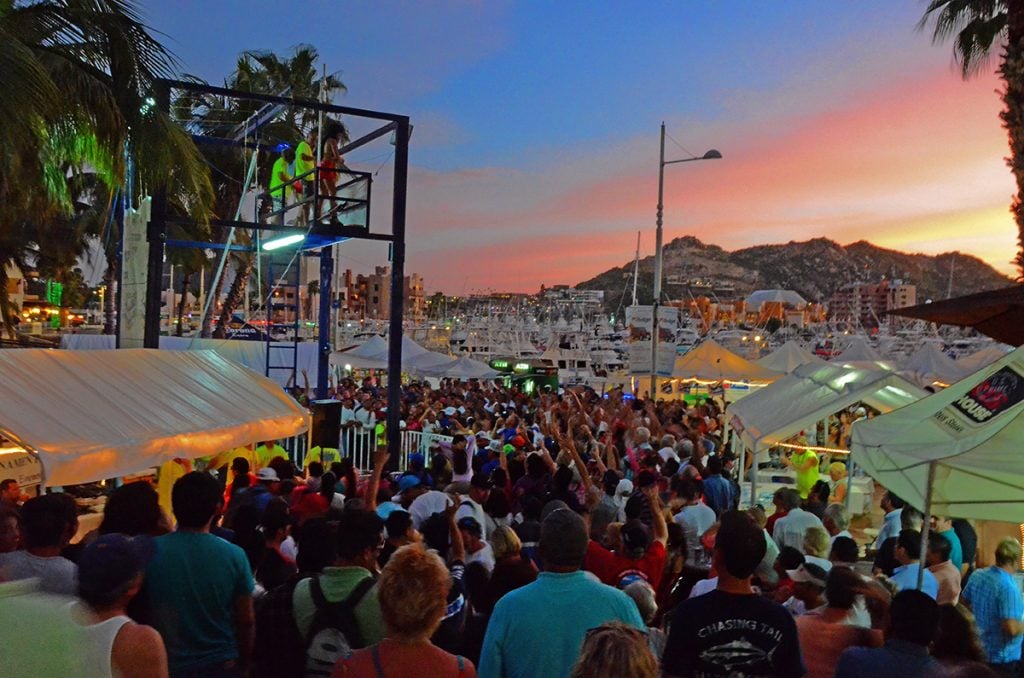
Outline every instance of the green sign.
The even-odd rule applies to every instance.
[[[46,298],[48,302],[56,306],[61,306],[63,285],[60,283],[49,279],[46,284]]]

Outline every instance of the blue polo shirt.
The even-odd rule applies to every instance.
[[[1002,628],[1002,620],[1007,619],[1020,620],[1024,615],[1024,604],[1020,590],[1009,573],[995,566],[973,572],[961,595],[961,600],[969,605],[975,617],[981,641],[989,663],[998,664],[1017,661],[1021,658],[1022,642],[1023,636],[1007,637]]]
[[[621,591],[592,580],[582,570],[570,573],[541,572],[535,582],[508,593],[498,601],[488,625],[483,644],[478,674],[479,678],[563,678],[570,675],[572,668],[579,656],[587,631],[608,622],[619,621],[643,630],[645,626],[632,599]]]
[[[910,563],[895,568],[893,575],[890,579],[896,584],[899,590],[917,590],[918,573],[920,568],[920,563]],[[938,591],[938,582],[934,575],[925,567],[923,575],[921,591],[926,594],[934,600],[937,599]]]

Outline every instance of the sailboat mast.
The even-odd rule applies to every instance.
[[[632,305],[637,306],[637,289],[639,266],[640,243],[641,231],[638,230],[637,239],[637,244],[634,264],[632,298]]]

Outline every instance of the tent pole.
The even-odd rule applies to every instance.
[[[847,473],[847,492],[844,501],[848,516],[849,515],[852,503],[852,484],[855,468],[855,463],[853,459],[852,450],[848,456]]]
[[[757,505],[757,484],[758,470],[757,457],[760,445],[756,442],[755,442],[752,449],[752,458],[751,467],[752,471],[751,490],[751,506]]]
[[[935,469],[935,462],[929,463],[925,497],[924,516],[922,526],[919,565],[917,576],[917,590],[921,590],[923,583],[923,576],[925,557],[927,550],[929,537],[932,506],[932,497]]]
[[[737,480],[741,487],[745,480],[745,453],[743,443],[738,438],[736,441],[737,445],[738,467],[738,475]],[[755,502],[751,501],[751,506],[753,506]]]

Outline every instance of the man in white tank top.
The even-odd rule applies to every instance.
[[[81,602],[77,609],[90,650],[90,661],[82,663],[89,666],[88,676],[128,678],[140,677],[165,678],[168,674],[167,654],[160,634],[152,627],[135,623],[127,616],[126,607],[139,591],[142,584],[145,566],[155,553],[155,547],[148,537],[131,538],[120,534],[108,534],[100,537],[84,549],[79,560],[79,595]]]

